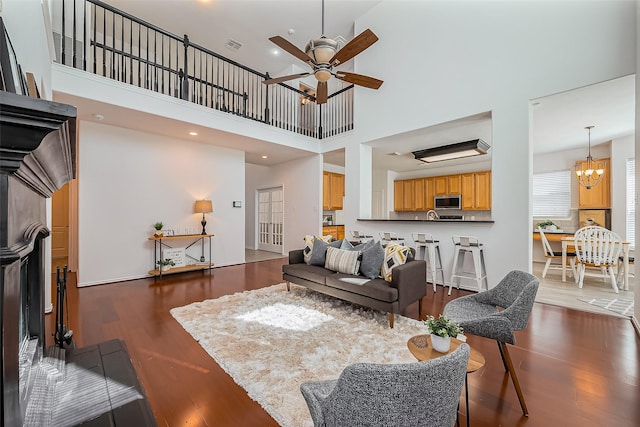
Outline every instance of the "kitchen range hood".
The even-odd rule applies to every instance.
[[[415,158],[426,163],[430,163],[435,162],[454,159],[486,154],[490,147],[487,143],[480,139],[476,139],[458,143],[425,149],[412,152]]]

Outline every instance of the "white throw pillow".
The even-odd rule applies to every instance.
[[[327,250],[326,257],[325,268],[334,271],[347,274],[357,275],[359,270],[360,260],[359,262],[360,251],[338,249],[338,248],[329,247]]]

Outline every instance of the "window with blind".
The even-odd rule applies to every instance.
[[[635,207],[636,203],[635,180],[635,158],[628,158],[626,162],[626,235],[625,239],[630,242],[631,249],[635,249]]]
[[[534,173],[533,178],[533,217],[560,217],[564,218],[569,217],[571,204],[571,171],[567,169],[558,171],[538,173]]]

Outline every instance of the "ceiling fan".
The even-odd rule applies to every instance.
[[[312,71],[263,80],[263,83],[267,85],[279,83],[307,76],[313,73],[318,82],[316,93],[316,103],[321,104],[327,103],[328,93],[327,81],[333,76],[341,80],[361,86],[373,89],[377,89],[382,85],[383,81],[375,78],[359,74],[341,71],[334,71],[333,68],[353,58],[376,42],[379,38],[368,28],[338,50],[338,43],[334,40],[325,37],[324,32],[324,0],[322,0],[322,35],[318,38],[310,40],[306,46],[304,52],[281,36],[276,36],[269,38],[274,44],[311,66]]]

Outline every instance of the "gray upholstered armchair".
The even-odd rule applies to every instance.
[[[470,351],[468,344],[463,344],[450,354],[429,361],[404,364],[374,364],[360,363],[347,366],[337,380],[306,382],[301,385],[301,391],[308,405],[315,427],[374,426],[414,427],[418,426],[441,427],[452,427],[456,421],[458,401],[465,378]]]
[[[465,296],[451,301],[444,307],[444,314],[459,323],[466,333],[497,340],[499,349],[505,369],[510,374],[524,415],[528,415],[526,404],[506,344],[515,344],[515,338],[514,331],[524,329],[527,324],[535,299],[539,284],[538,278],[526,272],[514,270],[510,272],[501,280],[499,284],[487,291]]]

